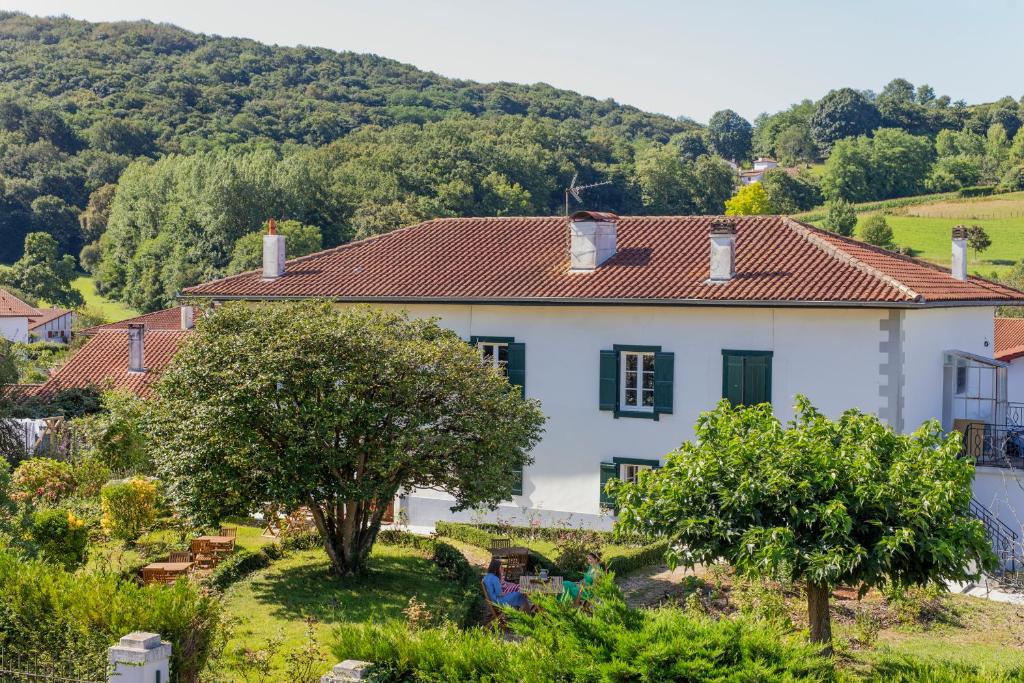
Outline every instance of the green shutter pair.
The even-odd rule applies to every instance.
[[[508,360],[506,368],[507,378],[511,385],[520,386],[521,394],[525,399],[525,343],[515,342],[513,337],[471,336],[470,343],[474,348],[480,342],[503,343],[507,344],[508,352]],[[512,495],[522,495],[524,478],[523,467],[510,472]]]
[[[727,399],[734,405],[754,405],[771,401],[771,385],[772,351],[743,351],[723,350],[723,381],[722,396]]]
[[[633,464],[650,466],[654,469],[660,468],[660,461],[630,458],[614,458],[609,462],[600,462],[600,507],[614,510],[616,507],[614,498],[606,491],[606,484],[612,479],[618,478],[619,466],[623,464]]]
[[[644,346],[614,345],[612,350],[600,350],[599,377],[599,410],[613,411],[616,418],[624,416],[635,417],[647,417],[657,420],[660,414],[669,414],[673,413],[674,373],[674,353],[661,351],[661,346]],[[652,413],[640,411],[620,411],[618,405],[620,390],[619,386],[621,353],[626,351],[653,353],[655,366],[654,373],[654,409]]]

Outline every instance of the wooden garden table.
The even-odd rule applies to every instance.
[[[559,576],[549,576],[547,580],[542,580],[537,576],[524,574],[520,577],[519,586],[520,592],[524,594],[534,593],[560,595],[564,590],[563,583],[563,577]]]
[[[180,576],[188,574],[194,563],[190,562],[156,562],[145,566],[143,569],[143,582],[147,584],[157,581],[164,581],[168,579],[175,579]]]
[[[236,537],[232,536],[222,536],[208,535],[206,536],[199,536],[196,540],[209,542],[213,551],[217,553],[228,553],[234,550]]]
[[[492,557],[498,559],[503,559],[510,556],[521,556],[525,564],[529,556],[529,548],[518,546],[511,546],[504,548],[497,548],[491,550]]]

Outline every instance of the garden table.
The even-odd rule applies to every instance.
[[[222,553],[233,552],[236,538],[232,536],[207,535],[198,537],[194,540],[209,542],[212,550],[216,553]]]
[[[503,559],[510,556],[520,556],[524,558],[524,563],[529,556],[529,548],[518,546],[510,546],[512,547],[500,548],[495,548],[491,550],[492,557],[498,559]]]
[[[172,582],[180,576],[187,575],[193,566],[193,562],[156,562],[145,566],[143,569],[143,582],[146,584],[157,582]]]
[[[535,593],[559,595],[564,592],[563,583],[563,577],[559,576],[549,576],[547,580],[542,580],[539,576],[529,575],[520,576],[519,587],[520,592],[524,594]]]

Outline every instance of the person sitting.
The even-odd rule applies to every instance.
[[[486,573],[483,578],[483,584],[489,600],[496,605],[508,605],[516,609],[531,612],[532,605],[527,597],[517,590],[506,593],[502,585],[504,569],[499,559],[492,559]]]
[[[603,570],[601,566],[600,557],[592,552],[588,552],[586,558],[588,566],[581,581],[577,582],[569,581],[563,581],[563,587],[564,589],[563,598],[581,602],[589,600],[591,596],[591,588],[595,580]]]

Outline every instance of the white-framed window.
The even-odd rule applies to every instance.
[[[621,411],[654,412],[655,368],[655,352],[622,351],[620,361],[620,373],[619,384],[620,390],[619,403]]]
[[[502,342],[480,341],[477,344],[482,364],[487,367],[491,367],[498,371],[501,375],[507,377],[508,373],[508,343]]]
[[[651,466],[639,464],[619,464],[619,479],[625,482],[635,482],[640,471],[651,469]]]

